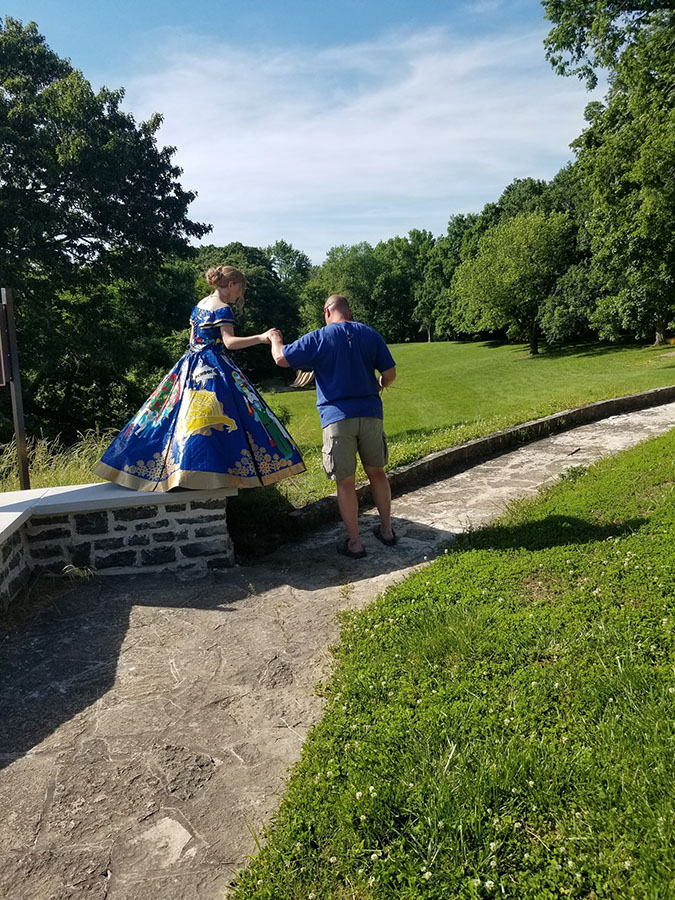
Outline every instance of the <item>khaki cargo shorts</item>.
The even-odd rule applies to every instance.
[[[323,430],[323,466],[327,476],[333,480],[340,481],[354,475],[356,471],[356,458],[357,452],[364,466],[384,468],[388,460],[388,447],[382,419],[371,417],[356,417],[344,419],[326,426]]]

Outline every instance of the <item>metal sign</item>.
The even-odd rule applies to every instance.
[[[4,288],[0,290],[1,307],[0,312],[0,368],[2,376],[1,385],[9,384],[10,389],[19,467],[20,486],[22,490],[30,489],[27,448],[19,367],[18,350],[13,309],[13,297],[11,289]]]

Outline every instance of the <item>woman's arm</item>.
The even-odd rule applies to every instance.
[[[220,325],[221,337],[225,346],[228,350],[234,350],[243,349],[260,344],[270,344],[270,331],[245,337],[238,337],[234,335],[234,329],[232,325]]]

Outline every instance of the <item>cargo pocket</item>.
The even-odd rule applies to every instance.
[[[333,452],[332,453],[334,442],[332,438],[324,439],[322,450],[323,464],[324,471],[327,477],[332,480],[335,480],[335,464]]]

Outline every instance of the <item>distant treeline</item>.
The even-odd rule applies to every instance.
[[[195,300],[209,292],[202,275],[211,264],[230,263],[244,270],[249,282],[246,306],[237,326],[243,333],[279,326],[288,340],[323,323],[322,304],[329,293],[347,294],[356,317],[378,329],[389,342],[496,337],[527,341],[534,355],[541,347],[585,340],[635,339],[662,342],[675,324],[675,11],[652,0],[627,6],[607,0],[547,0],[543,5],[553,26],[545,42],[548,59],[560,74],[576,74],[593,86],[599,66],[608,71],[610,87],[604,103],[592,102],[586,109],[587,126],[573,144],[575,158],[550,181],[518,178],[480,212],[453,215],[443,236],[419,230],[378,243],[333,247],[320,267],[282,239],[266,249],[241,245],[190,247],[189,240],[203,238],[211,228],[186,217],[193,195],[181,187],[171,148],[157,148],[155,137],[161,117],[140,123],[120,110],[122,91],[94,91],[81,73],[51,51],[35,26],[0,18],[0,283],[15,289],[28,427],[33,433],[69,437],[86,428],[120,426],[187,346],[187,318]],[[274,370],[265,348],[257,347],[237,355],[253,377],[262,378]],[[9,401],[5,390],[0,397],[0,441],[11,437]]]

